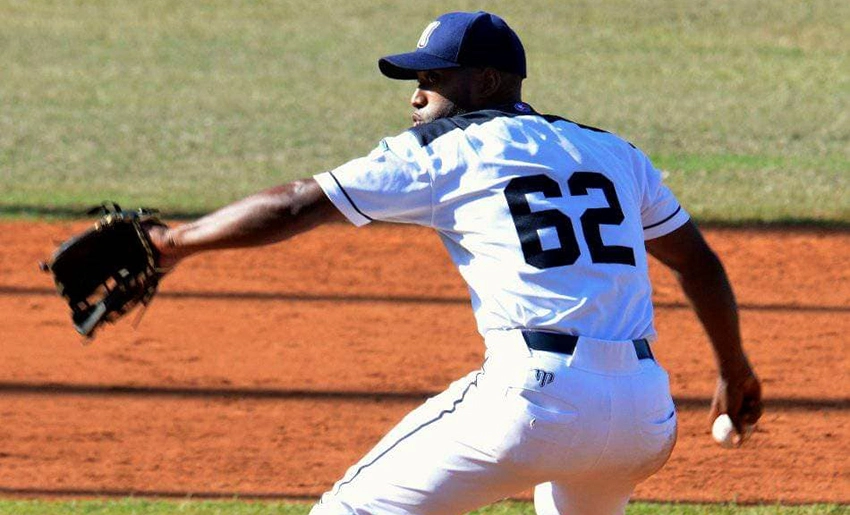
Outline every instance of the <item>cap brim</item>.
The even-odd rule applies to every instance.
[[[457,63],[420,51],[393,55],[384,57],[379,60],[379,68],[382,74],[392,79],[403,80],[413,80],[417,78],[417,72],[422,71],[439,69],[454,68],[461,67]]]

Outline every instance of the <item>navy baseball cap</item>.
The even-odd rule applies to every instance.
[[[503,19],[495,15],[482,11],[476,12],[454,12],[443,14],[425,28],[418,42],[416,50],[412,52],[387,56],[379,60],[379,69],[386,76],[393,79],[407,80],[416,79],[418,71],[452,68],[467,66],[480,68],[490,67],[526,78],[526,62],[524,49],[519,38]]]

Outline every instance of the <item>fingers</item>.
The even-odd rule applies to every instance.
[[[763,406],[761,396],[761,386],[756,376],[750,376],[739,382],[729,382],[719,377],[711,407],[709,420],[711,424],[722,414],[727,414],[732,422],[736,432],[742,436],[752,432],[752,428],[763,414]]]
[[[708,422],[709,426],[713,425],[714,421],[722,414],[727,412],[725,405],[725,397],[721,397],[717,391],[713,398],[709,412]]]
[[[760,381],[752,375],[748,380],[743,387],[743,399],[739,415],[743,424],[753,425],[759,420],[763,413],[763,406]]]
[[[721,414],[728,412],[727,404],[726,387],[725,381],[718,379],[715,391],[709,412],[708,423],[711,428],[716,420]]]
[[[713,424],[717,417],[723,414],[728,414],[734,423],[735,419],[740,407],[740,397],[737,396],[737,389],[730,387],[729,383],[724,378],[719,377],[717,381],[716,387],[710,411],[709,424]]]
[[[761,415],[760,401],[754,404],[752,399],[742,399],[737,410],[730,410],[728,413],[738,434],[742,435],[748,432],[753,425],[757,422]]]
[[[745,399],[740,412],[740,420],[743,425],[755,425],[763,414],[763,404],[760,397],[758,398],[750,398]]]

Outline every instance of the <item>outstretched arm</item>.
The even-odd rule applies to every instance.
[[[678,280],[710,339],[716,360],[719,377],[711,409],[712,422],[720,413],[727,413],[739,434],[743,434],[744,425],[756,423],[762,412],[761,386],[742,347],[737,307],[733,292],[722,263],[705,241],[697,227],[690,221],[670,234],[645,242],[648,252],[674,271]]]
[[[257,246],[279,242],[332,220],[344,220],[344,217],[330,201],[314,179],[310,178],[271,188],[250,196],[220,209],[193,222],[172,228],[154,227],[149,228],[149,234],[160,255],[160,267],[168,269],[186,257],[202,251]]]

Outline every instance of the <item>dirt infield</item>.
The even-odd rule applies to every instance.
[[[52,244],[84,226],[76,223],[3,222],[0,252],[0,496],[70,496],[129,495],[286,498],[314,498],[330,485],[398,419],[427,396],[480,365],[483,350],[462,283],[435,235],[415,227],[379,226],[357,230],[337,224],[272,248],[197,256],[170,276],[136,330],[127,322],[108,328],[92,345],[82,346],[48,277],[37,270],[36,261],[52,251]],[[767,411],[751,445],[736,451],[722,451],[710,440],[706,415],[714,378],[710,352],[704,336],[671,275],[653,262],[659,341],[655,348],[660,361],[669,369],[681,416],[679,443],[664,471],[640,486],[635,497],[642,500],[850,503],[850,246],[850,233],[845,231],[711,230],[706,235],[725,262],[737,292],[746,343],[764,382]]]

